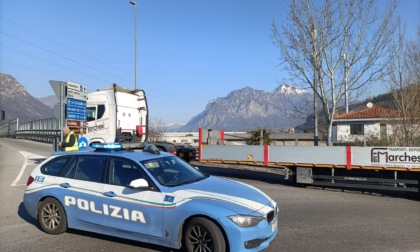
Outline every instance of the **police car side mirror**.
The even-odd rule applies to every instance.
[[[130,188],[136,188],[134,189],[144,188],[148,188],[149,186],[148,182],[145,179],[141,178],[140,179],[136,179],[132,181],[131,182],[129,185]]]

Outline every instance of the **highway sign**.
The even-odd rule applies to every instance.
[[[86,107],[82,108],[84,107],[80,107],[67,105],[67,113],[73,113],[82,114],[86,114]]]
[[[67,88],[70,89],[78,91],[84,93],[86,93],[87,89],[86,90],[86,86],[85,86],[78,84],[70,82],[67,82]]]
[[[80,127],[84,127],[86,126],[84,121],[76,120],[67,120],[67,126],[71,127],[75,127],[79,128]]]
[[[50,80],[49,82],[54,91],[56,95],[56,96],[60,98],[62,96],[61,89],[67,87],[67,90],[70,90],[79,92],[80,95],[85,94],[87,93],[87,89],[86,86],[70,82],[56,81]],[[74,97],[69,97],[72,98],[76,98]]]
[[[85,114],[81,114],[67,113],[67,119],[76,120],[80,120],[84,121],[86,120],[86,116]]]
[[[67,114],[66,118],[72,120],[79,120],[86,121],[86,101],[83,101],[70,98],[67,98],[67,111],[66,109]]]
[[[79,107],[86,108],[87,104],[87,102],[86,101],[78,100],[70,98],[68,98],[67,101],[67,105],[70,106],[75,106]]]
[[[50,80],[49,82],[55,94],[58,98],[62,97],[62,95],[61,90],[64,83],[65,82],[57,81]],[[63,91],[64,93],[64,89],[63,87]]]
[[[87,92],[86,86],[70,82],[58,81],[50,80],[49,82],[56,95],[59,99],[59,104],[54,106],[53,111],[54,116],[59,119],[59,126],[60,128],[64,126],[66,122],[65,119],[70,119],[80,121],[86,121],[86,103],[87,97],[86,90]],[[60,135],[60,140],[63,141],[63,134]],[[69,108],[65,108],[67,102]]]
[[[73,89],[69,89],[68,87],[67,92],[67,98],[69,98],[85,101],[87,100],[87,94],[84,92],[77,91]]]

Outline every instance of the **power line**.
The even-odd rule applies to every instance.
[[[52,38],[34,30],[22,25],[15,22],[11,20],[4,17],[0,16],[0,18],[5,20],[10,23],[30,32],[34,33],[39,36],[44,38],[57,44],[65,47],[80,54],[84,56],[100,63],[108,66],[113,68],[126,74],[132,74],[130,73],[106,62],[95,58],[81,51],[71,47],[63,43]]]
[[[59,79],[63,78],[60,76],[49,73],[44,72],[39,70],[34,69],[30,67],[21,65],[22,64],[17,64],[17,63],[2,59],[1,57],[0,60],[2,62],[3,62],[17,66],[23,68],[36,72],[50,76],[53,76],[58,78]]]
[[[44,48],[35,44],[7,33],[0,31],[0,32],[14,39],[49,53],[72,62],[86,67],[111,77],[116,78],[123,81],[123,83],[131,83],[132,81],[109,73],[101,70],[97,68],[83,63],[73,59],[66,56]],[[105,62],[92,57],[63,43],[41,33],[19,24],[11,20],[4,17],[0,16],[0,18],[12,24],[25,31],[29,31],[33,33],[50,41],[65,47],[95,61],[99,62],[105,65],[112,67],[113,70],[118,70],[123,73],[130,74],[126,71],[122,70],[119,68]],[[164,92],[168,89],[161,89],[162,85],[150,80],[148,80],[141,78],[145,83],[154,84],[149,86],[152,90],[157,88],[160,93]],[[102,78],[92,77],[99,80],[104,81]],[[172,95],[174,93],[167,91],[168,94]],[[64,69],[68,69],[67,67],[63,67]],[[105,82],[109,82],[109,80],[105,80]],[[113,81],[117,83],[119,81]],[[44,61],[46,60],[44,57]],[[80,72],[81,71],[75,71]]]
[[[106,72],[91,66],[78,61],[63,55],[44,48],[14,36],[9,34],[2,31],[0,31],[0,33],[10,37],[21,42],[29,45],[44,51],[54,55],[61,58],[65,59],[72,62],[86,67],[101,73],[109,76],[118,78],[128,82],[131,82],[127,80],[125,80],[117,76]]]
[[[8,45],[4,45],[3,43],[0,43],[0,46],[1,44],[3,48],[8,49],[14,51],[19,54],[27,56],[39,61],[49,64],[53,66],[62,68],[66,70],[78,73],[104,82],[108,82],[108,80],[102,79],[90,74],[74,69],[68,67],[60,64],[58,64],[54,61],[35,55],[19,49],[17,49]]]
[[[32,43],[3,31],[0,31],[3,34],[9,37],[58,57],[66,60],[86,67],[103,74],[122,80],[127,83],[132,82],[128,80],[101,70],[95,67],[86,64],[61,54]],[[0,18],[26,31],[29,31],[52,42],[76,52],[86,57],[124,73],[129,74],[128,72],[105,62],[90,56],[63,43],[41,33],[24,26],[4,17],[0,16]],[[109,82],[109,81],[84,72],[73,69],[48,59],[11,46],[2,44],[2,47],[42,62],[70,71],[74,72],[105,82]],[[166,96],[162,96],[163,92],[169,94],[169,97],[173,97],[171,92],[166,89],[159,88],[158,86],[163,86],[147,79],[146,83],[151,83],[150,87],[152,92],[147,92],[148,96],[156,98],[159,100],[174,102],[181,104],[183,103],[178,100],[169,98]],[[27,69],[50,76],[54,76],[60,78],[62,77],[26,66],[2,59],[1,61]],[[93,87],[87,83],[83,83],[87,86]],[[186,109],[190,107],[185,105]]]

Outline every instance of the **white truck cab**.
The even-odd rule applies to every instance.
[[[144,90],[137,90],[127,89],[113,84],[112,86],[99,91],[88,94],[87,106],[86,133],[84,136],[88,140],[88,144],[97,143],[122,142],[142,142],[147,141],[148,125],[148,110],[146,96]]]

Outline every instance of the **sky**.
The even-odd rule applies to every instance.
[[[135,87],[135,43],[134,14],[136,9],[137,29],[138,88],[146,91],[149,108],[149,115],[152,120],[167,123],[185,123],[204,110],[207,104],[218,97],[224,97],[233,91],[248,86],[271,93],[282,82],[291,83],[290,78],[280,66],[279,52],[272,42],[271,24],[274,20],[278,23],[287,18],[288,0],[137,0],[136,8],[126,0],[0,0],[0,73],[9,74],[16,78],[32,96],[39,98],[54,94],[48,80],[68,81],[85,85],[90,93],[114,83],[130,89]],[[420,22],[420,0],[398,0],[399,7],[398,12],[407,24],[407,36],[412,39],[416,38],[416,30]],[[385,92],[379,86],[370,92],[375,95]],[[384,1],[378,1],[380,8]]]

